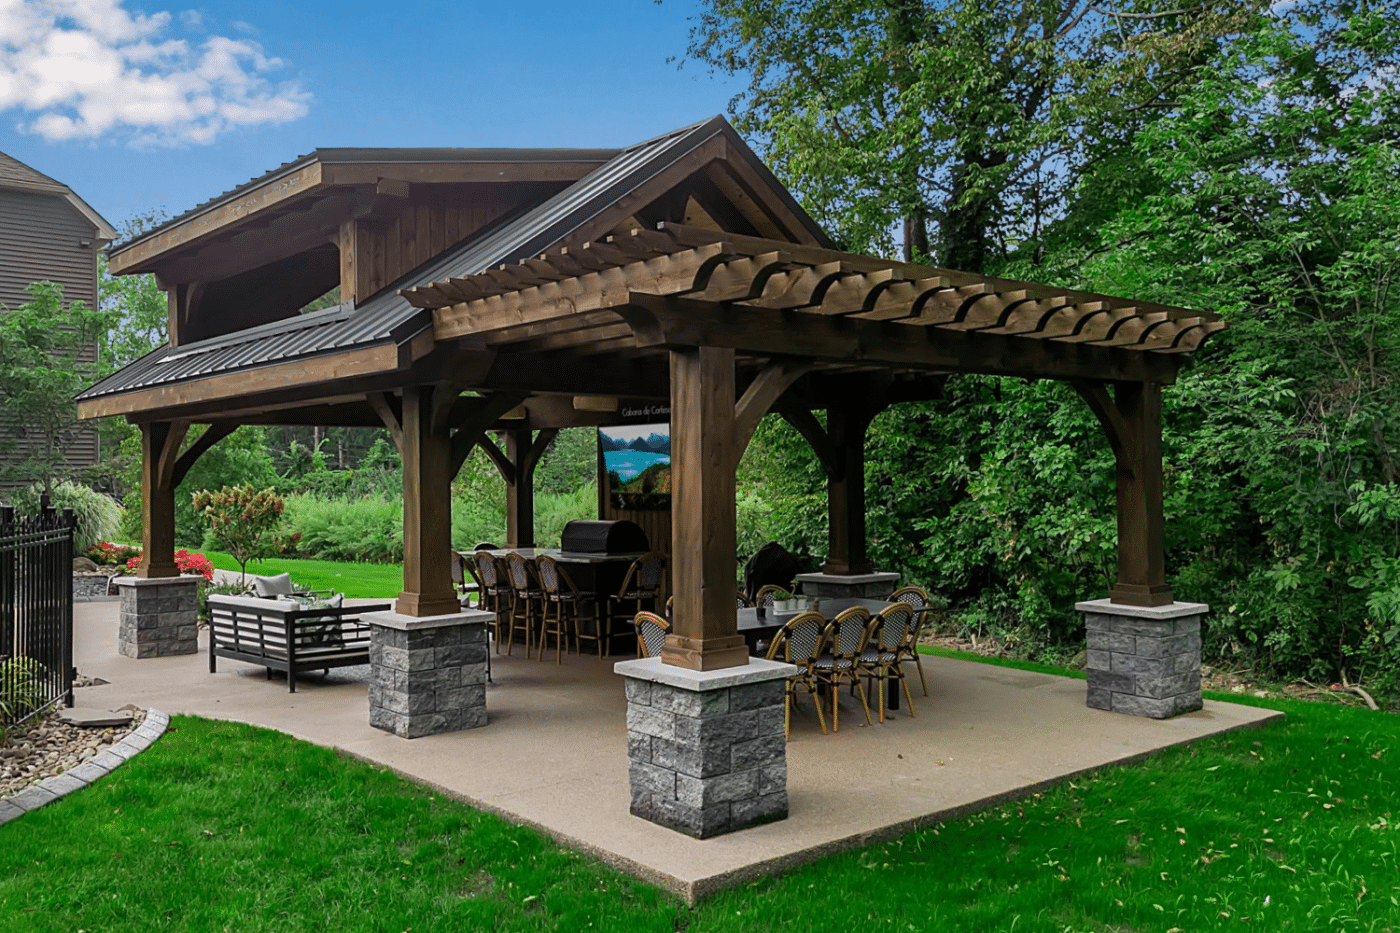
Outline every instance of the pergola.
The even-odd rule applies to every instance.
[[[685,695],[751,687],[786,675],[783,668],[749,658],[734,613],[736,465],[763,415],[775,411],[806,437],[828,476],[828,576],[855,580],[873,570],[866,553],[864,441],[872,417],[892,404],[937,397],[948,378],[970,373],[1068,381],[1096,414],[1116,457],[1119,570],[1108,599],[1081,604],[1089,627],[1089,705],[1159,718],[1199,707],[1199,620],[1207,607],[1176,601],[1166,581],[1163,547],[1161,394],[1208,336],[1226,326],[1212,314],[839,252],[721,118],[620,150],[319,150],[209,202],[113,252],[115,272],[155,271],[170,298],[171,343],[78,396],[80,416],[126,415],[142,432],[143,564],[122,624],[135,637],[170,614],[169,599],[142,606],[139,586],[174,585],[174,490],[197,457],[242,424],[387,426],[403,459],[404,580],[394,611],[381,625],[412,641],[438,625],[481,623],[462,614],[449,574],[451,483],[471,449],[481,445],[507,480],[510,547],[533,545],[533,468],[559,428],[620,423],[618,399],[670,400],[672,511],[651,533],[669,538],[674,611],[662,658],[618,672]],[[745,773],[752,799],[717,816],[701,804],[719,790],[657,796],[655,764],[633,761],[634,813],[704,836],[786,813],[786,797],[772,760]],[[338,281],[344,301],[336,308],[300,315],[299,307]],[[193,444],[183,444],[192,424],[210,425]],[[195,650],[191,634],[171,651]]]

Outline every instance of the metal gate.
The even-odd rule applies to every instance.
[[[16,517],[13,506],[0,506],[0,716],[5,729],[41,714],[59,701],[73,704],[73,602],[72,583],[74,515],[68,507],[60,515],[46,504],[37,516]]]

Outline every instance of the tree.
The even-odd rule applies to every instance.
[[[286,550],[290,539],[276,535],[286,504],[272,488],[257,490],[250,484],[233,487],[226,486],[216,491],[201,490],[193,495],[192,502],[195,509],[207,523],[216,545],[223,548],[240,564],[240,585],[246,584],[246,565],[250,560],[276,556]]]
[[[0,451],[24,454],[0,465],[0,478],[26,483],[38,479],[46,492],[68,472],[63,452],[81,430],[73,397],[92,380],[95,367],[90,352],[106,323],[106,315],[78,301],[64,307],[61,286],[48,281],[29,285],[30,302],[0,313],[0,419],[8,428],[0,437]]]
[[[749,87],[730,104],[740,130],[754,136],[769,162],[809,209],[852,250],[891,253],[901,223],[905,256],[968,271],[983,271],[1037,237],[1062,211],[1066,193],[1085,172],[1157,109],[1171,104],[1193,66],[1212,55],[1220,38],[1236,31],[1256,14],[1233,0],[1141,0],[1124,4],[1093,0],[708,0],[691,33],[689,56],[722,72],[748,75]]]

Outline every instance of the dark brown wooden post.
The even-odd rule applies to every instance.
[[[142,441],[142,523],[143,557],[137,576],[141,578],[179,577],[180,572],[174,560],[175,532],[174,490],[178,482],[174,468],[178,451],[187,430],[187,425],[177,422],[146,422],[139,425]]]
[[[828,558],[822,569],[823,573],[848,576],[872,572],[873,568],[867,556],[865,488],[865,444],[867,429],[876,412],[868,407],[833,407],[827,412],[827,432],[836,469],[828,473],[828,498],[829,532]]]
[[[506,458],[511,466],[510,475],[505,476],[507,484],[507,533],[506,548],[529,548],[535,546],[534,507],[534,474],[540,459],[558,432],[554,429],[541,430],[537,436],[530,429],[516,429],[506,433]]]
[[[450,564],[451,536],[451,508],[450,485],[453,474],[452,444],[449,430],[435,424],[434,388],[430,386],[405,388],[403,392],[400,449],[403,466],[404,526],[404,589],[398,596],[394,610],[401,614],[418,617],[453,614],[461,610],[452,586]]]
[[[670,352],[673,511],[672,576],[675,594],[672,627],[661,656],[665,664],[701,671],[748,665],[748,653],[742,636],[738,634],[734,603],[736,571],[735,478],[735,352],[731,349],[701,347]]]
[[[1110,592],[1110,602],[1138,606],[1159,606],[1174,603],[1174,594],[1165,581],[1163,498],[1161,385],[1149,382],[1115,382],[1112,399],[1103,383],[1076,380],[1073,384],[1103,425],[1115,454],[1117,470],[1118,579]]]

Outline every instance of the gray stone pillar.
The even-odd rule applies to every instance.
[[[747,666],[701,672],[663,664],[658,657],[618,662],[613,669],[626,679],[631,814],[697,838],[707,838],[788,817],[786,747],[783,726],[784,681],[798,669],[788,664],[752,658]]]
[[[198,653],[197,635],[198,631],[196,591],[201,578],[191,576],[156,578],[123,577],[117,580],[120,595],[119,634],[119,653],[127,657],[145,658]]]
[[[796,575],[795,580],[800,586],[804,596],[823,598],[856,598],[885,599],[899,586],[900,574],[892,572],[873,572],[864,574],[845,576],[822,573],[807,573]]]
[[[1177,602],[1158,607],[1141,607],[1117,604],[1105,599],[1076,603],[1076,608],[1084,614],[1087,633],[1087,706],[1144,717],[1162,719],[1201,709],[1201,620],[1210,608],[1204,604]]]
[[[362,617],[370,626],[370,652],[369,725],[409,738],[480,727],[487,723],[485,692],[487,656],[487,625],[495,619],[491,612],[467,611],[449,615],[414,617],[392,612],[367,613]]]

